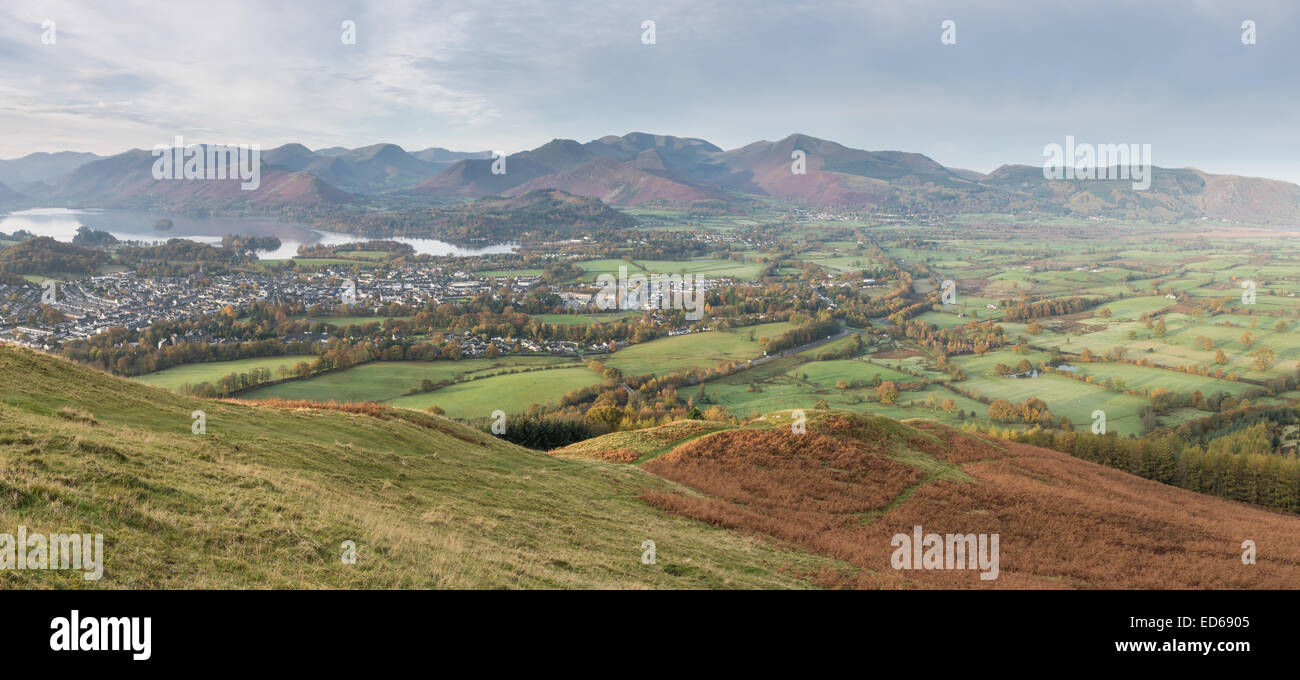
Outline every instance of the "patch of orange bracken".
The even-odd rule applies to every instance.
[[[258,400],[225,400],[234,403],[250,404],[275,408],[296,409],[331,410],[363,415],[384,420],[401,420],[428,429],[436,430],[465,442],[483,444],[483,440],[466,434],[448,426],[445,421],[432,415],[412,410],[386,407],[376,402],[340,402],[331,400],[323,402],[307,400],[288,400],[280,398],[271,398]]]
[[[383,417],[383,408],[378,402],[342,402],[334,401],[290,400],[279,398],[269,398],[256,400],[245,400],[241,402],[276,408],[297,409],[334,410],[376,417]],[[242,400],[229,400],[238,403]]]
[[[795,435],[785,430],[730,430],[692,441],[645,464],[642,468],[710,495],[710,499],[673,492],[647,491],[642,498],[663,509],[723,527],[763,533],[846,559],[852,555],[833,540],[844,531],[852,531],[867,513],[884,508],[902,492],[925,477],[922,471],[880,456],[866,443],[814,433]]]
[[[1212,497],[1157,483],[1049,450],[1012,442],[992,442],[929,422],[910,425],[935,437],[887,435],[856,419],[830,417],[815,431],[800,436],[784,430],[732,430],[691,442],[644,465],[644,469],[702,492],[705,496],[659,491],[644,492],[641,498],[663,510],[727,528],[773,537],[810,551],[843,560],[856,569],[822,572],[812,577],[826,586],[860,588],[1041,588],[1300,589],[1300,517]],[[926,533],[999,535],[999,574],[996,580],[980,580],[978,570],[895,570],[891,565],[895,534],[911,535],[916,525]],[[920,470],[883,457],[891,441],[959,466],[974,482],[924,478]],[[1258,547],[1257,564],[1242,564],[1243,541],[1250,540]]]
[[[603,450],[587,453],[587,456],[611,462],[628,463],[634,462],[641,457],[641,453],[631,449],[624,448],[618,449]]]

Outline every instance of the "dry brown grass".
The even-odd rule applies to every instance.
[[[725,423],[691,420],[679,420],[666,424],[641,430],[621,431],[612,432],[602,436],[574,443],[562,448],[553,450],[550,454],[620,462],[633,462],[643,456],[666,452],[671,446],[731,426]],[[637,453],[637,457],[627,458],[628,451]],[[612,452],[618,452],[616,459],[609,458]]]
[[[257,400],[223,400],[235,404],[249,404],[274,408],[293,410],[299,409],[337,411],[372,417],[384,420],[399,420],[449,435],[466,442],[481,444],[482,440],[474,435],[451,426],[448,419],[425,412],[388,407],[376,402],[341,402],[335,401],[289,400],[276,398]]]
[[[55,413],[65,419],[84,423],[92,426],[96,424],[96,420],[90,412],[69,407],[62,407]]]
[[[665,478],[702,491],[713,498],[658,491],[644,493],[642,497],[655,506],[723,527],[761,532],[846,560],[854,552],[833,538],[859,525],[866,513],[884,508],[908,487],[923,479],[923,471],[876,455],[866,443],[814,433],[796,435],[784,430],[731,430],[695,440],[645,464],[643,468]]]
[[[982,438],[959,430],[936,423],[924,421],[912,421],[909,425],[942,441],[944,445],[939,447],[927,446],[924,441],[917,438],[909,438],[909,445],[920,450],[925,450],[940,459],[950,463],[966,463],[998,457],[1004,453],[1005,449],[999,442]]]
[[[919,523],[929,531],[1000,534],[1002,576],[995,582],[996,587],[1207,588],[1300,588],[1300,517],[1215,498],[1154,482],[1048,450],[1011,442],[1000,459],[965,465],[963,470],[977,479],[976,485],[940,481],[922,487],[904,504],[872,525],[866,545],[883,547],[864,555],[867,563],[888,565],[890,537]],[[970,584],[970,572],[910,572],[924,581],[946,586]],[[1257,565],[1242,565],[1242,543],[1252,539],[1259,549]]]
[[[631,463],[641,457],[641,453],[631,449],[623,449],[603,450],[590,453],[589,456],[610,462]]]
[[[1300,588],[1300,517],[1206,496],[1143,479],[1056,452],[1016,443],[997,444],[934,424],[913,424],[915,435],[903,437],[907,448],[960,466],[975,482],[954,481],[934,472],[917,487],[922,472],[886,458],[891,437],[857,420],[829,417],[816,434],[794,435],[782,430],[724,432],[685,445],[644,465],[644,469],[702,492],[709,497],[647,491],[641,497],[657,507],[716,525],[771,536],[858,566],[857,573],[823,571],[816,579],[831,587],[882,588],[1148,588],[1189,589]],[[894,570],[890,563],[894,534],[910,534],[917,524],[927,533],[1000,535],[1000,575],[995,581],[981,581],[976,570]],[[1258,546],[1258,564],[1242,565],[1242,543],[1250,539]]]

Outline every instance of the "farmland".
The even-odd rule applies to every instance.
[[[469,359],[458,361],[416,362],[374,362],[344,370],[324,373],[305,380],[290,381],[256,389],[242,396],[248,399],[272,399],[360,402],[369,401],[385,402],[398,399],[425,380],[438,384],[459,379],[493,376],[504,372],[564,365],[576,365],[585,370],[573,360],[562,357],[502,357],[495,359]],[[598,378],[588,371],[587,376]]]
[[[698,258],[683,260],[650,260],[634,261],[607,259],[590,260],[578,262],[578,266],[583,270],[583,280],[594,282],[597,276],[604,274],[618,276],[621,268],[626,268],[627,275],[672,274],[690,274],[703,277],[730,277],[741,280],[749,280],[754,278],[763,270],[763,264],[752,261],[723,260],[712,258]]]
[[[178,391],[184,384],[195,385],[204,382],[214,383],[224,376],[233,373],[247,373],[262,368],[274,376],[278,375],[282,367],[287,372],[298,363],[305,361],[309,363],[315,358],[310,356],[274,356],[262,358],[190,364],[179,366],[140,376],[137,380],[143,383]]]
[[[577,356],[377,362],[255,389],[244,397],[379,402],[417,410],[436,405],[452,418],[479,419],[494,411],[581,415],[597,397],[630,410],[651,407],[659,417],[715,407],[738,419],[782,409],[838,408],[908,418],[1028,428],[1036,426],[1090,428],[1103,413],[1108,430],[1125,437],[1183,424],[1244,405],[1293,403],[1300,345],[1300,249],[1287,235],[1252,232],[1242,237],[1181,226],[1081,222],[1065,220],[978,222],[988,216],[968,216],[958,229],[855,221],[847,227],[814,221],[791,228],[799,240],[779,255],[746,247],[721,255],[660,259],[624,257],[573,258],[571,286],[594,282],[599,274],[691,273],[706,277],[729,277],[737,286],[712,305],[736,304],[747,295],[761,300],[743,321],[715,316],[643,337],[635,328],[664,322],[648,310],[602,311],[576,306],[529,311],[527,332],[569,333],[587,347],[610,346],[608,329],[621,327],[615,352],[591,355],[599,364],[587,368]],[[181,366],[138,379],[172,388],[259,368],[277,374],[287,357]],[[819,315],[835,318],[851,334],[768,358],[767,343]],[[899,271],[908,271],[907,314],[899,318],[877,310],[868,319],[840,317],[836,305],[882,305],[897,293]],[[343,316],[300,313],[292,318],[341,326],[396,320],[414,324],[413,312],[383,316],[354,308]],[[683,216],[652,209],[642,214],[653,223],[674,230]],[[539,268],[505,267],[478,274],[538,276]],[[597,371],[612,370],[623,380],[657,377],[661,382],[623,386]],[[439,327],[410,336],[418,343],[442,343]],[[799,314],[752,315],[800,306]],[[720,220],[716,229],[744,228],[739,222]],[[580,394],[577,404],[560,404],[566,394]],[[952,297],[942,295],[943,281],[952,281]],[[503,340],[508,355],[519,336]],[[757,280],[773,261],[769,278]]]
[[[766,337],[774,337],[794,326],[787,323],[773,323],[725,331],[712,331],[659,339],[652,342],[632,346],[614,354],[604,361],[606,365],[631,375],[652,374],[693,369],[709,369],[725,361],[744,361],[761,357],[764,353],[761,340]]]
[[[501,375],[452,385],[430,392],[394,399],[391,403],[395,406],[421,409],[434,404],[443,409],[448,417],[472,419],[489,417],[494,411],[500,410],[508,414],[523,414],[532,404],[556,403],[564,393],[574,389],[600,383],[602,378],[583,366]]]

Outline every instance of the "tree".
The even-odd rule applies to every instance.
[[[899,395],[899,391],[893,381],[884,381],[876,390],[877,397],[881,403],[887,405],[895,403]]]
[[[596,425],[602,425],[612,430],[616,430],[624,417],[624,412],[619,407],[608,405],[601,405],[590,408],[585,415],[586,422]]]
[[[989,405],[988,412],[988,417],[995,422],[1016,422],[1019,418],[1019,412],[1007,399],[999,399],[994,401]]]
[[[1216,363],[1222,365],[1227,363],[1227,359],[1226,355],[1222,349],[1218,349],[1215,353],[1215,359],[1214,359]]]
[[[1255,368],[1262,372],[1267,371],[1272,368],[1276,361],[1276,356],[1274,351],[1267,347],[1262,346],[1253,353]]]
[[[705,420],[713,421],[726,422],[733,420],[732,414],[722,405],[713,405],[703,413]]]

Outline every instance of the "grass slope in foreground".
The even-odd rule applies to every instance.
[[[836,562],[655,510],[637,497],[644,492],[677,487],[633,467],[558,458],[522,449],[442,418],[407,410],[362,406],[376,415],[322,409],[282,408],[188,398],[23,349],[0,346],[0,533],[14,533],[20,524],[33,533],[83,532],[104,534],[105,568],[101,581],[86,581],[75,571],[0,571],[0,588],[58,588],[796,588],[814,585],[801,577]],[[341,564],[342,540],[358,543],[357,564]],[[656,541],[657,564],[641,564],[641,542]],[[191,412],[206,411],[206,435],[191,434]]]

